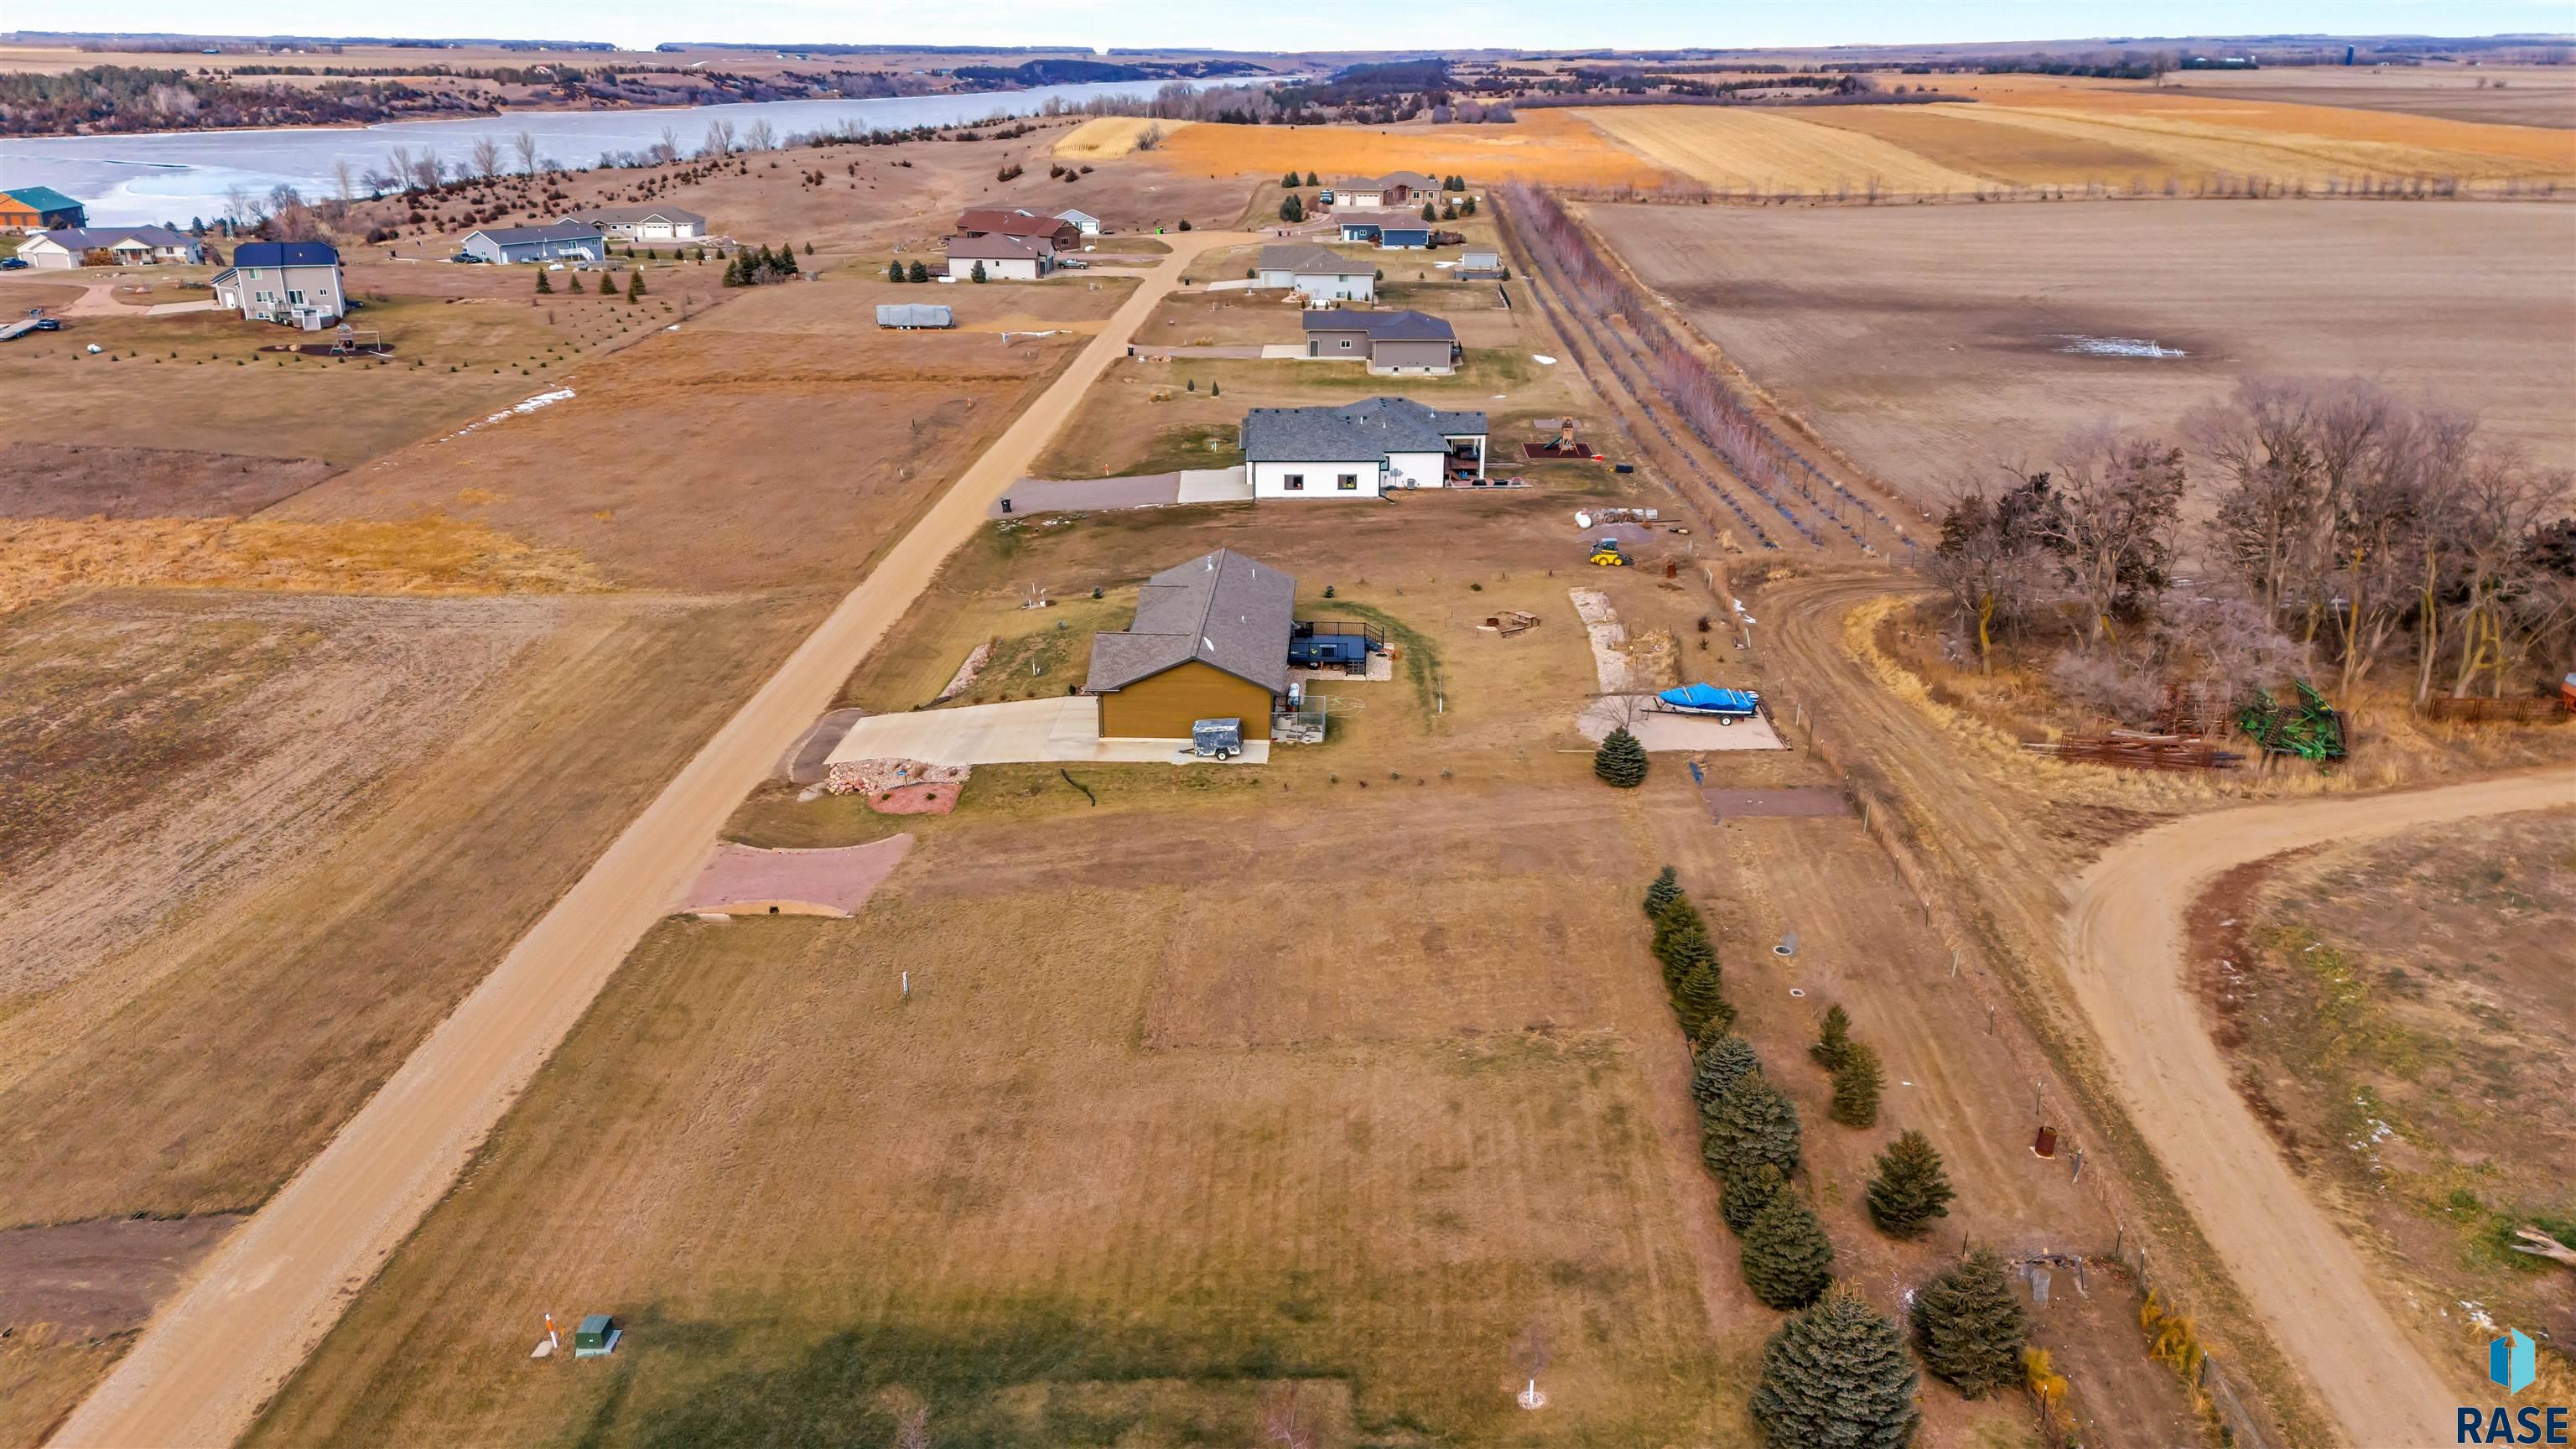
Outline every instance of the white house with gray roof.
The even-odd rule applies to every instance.
[[[541,226],[480,228],[466,234],[458,244],[461,252],[488,263],[505,264],[532,262],[571,261],[605,261],[606,245],[601,233],[583,221],[560,221]]]
[[[1254,498],[1376,497],[1390,489],[1446,486],[1484,477],[1488,432],[1487,417],[1480,411],[1446,411],[1401,398],[1381,396],[1338,407],[1257,408],[1248,412],[1241,428],[1241,440]]]
[[[707,217],[677,207],[598,207],[570,212],[560,218],[560,222],[586,225],[608,238],[632,242],[677,241],[699,239],[705,237]]]
[[[1259,286],[1287,288],[1318,302],[1335,300],[1374,301],[1375,265],[1351,260],[1321,245],[1309,244],[1265,245],[1260,252],[1256,269]]]
[[[203,248],[192,236],[163,227],[147,225],[139,227],[62,229],[33,233],[16,254],[37,269],[73,269],[86,265],[91,254],[103,254],[116,265],[197,264],[204,260]]]

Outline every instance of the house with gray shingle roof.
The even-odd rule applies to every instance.
[[[86,265],[91,254],[103,254],[115,265],[197,264],[205,260],[202,246],[190,235],[155,225],[133,227],[58,229],[35,233],[20,248],[18,255],[38,269],[69,269]]]
[[[1309,243],[1266,245],[1260,251],[1256,269],[1259,286],[1286,288],[1318,301],[1333,300],[1374,301],[1375,265],[1353,260],[1320,245]]]
[[[706,233],[706,216],[675,207],[631,207],[596,207],[566,213],[559,221],[587,225],[604,236],[630,242],[676,241],[702,238]]]
[[[1100,733],[1103,738],[1189,738],[1198,719],[1240,718],[1244,740],[1269,739],[1272,715],[1285,706],[1296,588],[1293,576],[1222,548],[1151,576],[1142,586],[1130,629],[1096,633],[1084,693],[1100,697]]]
[[[606,260],[606,244],[600,232],[580,221],[560,221],[540,226],[481,228],[467,233],[458,244],[461,252],[489,263],[501,264],[563,260],[601,262]]]
[[[1463,357],[1452,326],[1447,320],[1412,310],[1379,311],[1339,308],[1304,312],[1302,319],[1308,358],[1365,360],[1371,373],[1386,375],[1411,373],[1441,375],[1452,373]]]
[[[1446,411],[1398,397],[1381,396],[1338,407],[1256,408],[1248,412],[1241,428],[1241,440],[1254,498],[1375,497],[1394,488],[1440,487],[1484,477],[1489,423],[1482,411]]]

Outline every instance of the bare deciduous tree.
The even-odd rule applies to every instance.
[[[736,133],[734,125],[730,121],[718,118],[709,120],[701,153],[709,158],[731,154],[736,148]],[[676,135],[666,129],[665,140],[672,143],[676,160]]]
[[[893,1449],[932,1449],[932,1441],[928,1429],[929,1410],[927,1406],[917,1406],[899,1421]]]
[[[530,131],[522,130],[513,137],[512,144],[523,173],[531,177],[536,175],[538,168],[538,141]]]
[[[2034,509],[2030,519],[2039,541],[2053,552],[2060,575],[2086,607],[2090,637],[2097,644],[2114,635],[2114,615],[2133,612],[2149,616],[2166,586],[2175,550],[2186,477],[2182,450],[2148,437],[2124,435],[2106,426],[2076,436],[2066,444],[2045,506]]]
[[[333,172],[337,198],[344,203],[354,201],[357,183],[353,164],[344,157],[334,161]]]
[[[1990,673],[1995,632],[2024,618],[2037,602],[2046,578],[2045,557],[2033,518],[2045,505],[2045,480],[2016,479],[2012,487],[1994,492],[1974,478],[1954,483],[1939,542],[1924,559],[1925,572],[1948,594],[1964,618],[1973,622],[1981,672]]]
[[[1293,1381],[1275,1388],[1266,1396],[1260,1419],[1261,1444],[1285,1446],[1289,1449],[1316,1449],[1319,1440],[1316,1428],[1304,1421],[1300,1412],[1301,1385]]]
[[[394,146],[388,148],[387,157],[394,184],[407,187],[414,183],[414,158],[408,146]]]
[[[662,128],[659,139],[650,150],[651,160],[658,164],[667,164],[677,161],[681,155],[678,133],[674,127],[666,125]]]
[[[469,151],[469,162],[472,175],[479,180],[489,180],[498,174],[501,168],[503,153],[501,143],[491,135],[479,135],[472,141]]]
[[[747,130],[746,143],[748,149],[759,151],[775,149],[779,143],[778,133],[766,119],[755,119]]]

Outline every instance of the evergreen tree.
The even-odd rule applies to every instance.
[[[2008,1282],[2002,1261],[1991,1249],[1980,1247],[1918,1291],[1912,1307],[1912,1326],[1926,1369],[1970,1399],[2020,1384],[2024,1377],[2022,1355],[2029,1333],[2029,1318]]]
[[[1676,1010],[1685,1033],[1694,1038],[1712,1026],[1721,1031],[1731,1029],[1737,1013],[1723,993],[1721,969],[1712,961],[1698,963],[1685,977],[1674,993]]]
[[[1290,192],[1283,198],[1278,211],[1279,218],[1284,222],[1295,223],[1305,220],[1305,212],[1301,197],[1296,192]]]
[[[1704,965],[1714,966],[1717,959],[1703,919],[1686,894],[1677,898],[1658,919],[1650,949],[1661,964],[1668,991],[1677,993],[1692,971]]]
[[[1934,1218],[1945,1217],[1954,1191],[1948,1182],[1940,1155],[1920,1131],[1908,1130],[1876,1158],[1877,1171],[1866,1192],[1869,1215],[1880,1230],[1901,1240],[1923,1237]]]
[[[1821,1024],[1819,1040],[1809,1048],[1811,1059],[1829,1072],[1837,1070],[1850,1044],[1849,1033],[1850,1021],[1847,1011],[1838,1004],[1829,1008]]]
[[[1865,1128],[1875,1126],[1884,1085],[1884,1076],[1877,1053],[1866,1043],[1853,1042],[1845,1048],[1841,1065],[1835,1070],[1829,1115],[1837,1122],[1847,1126]]]
[[[542,268],[537,272],[535,291],[539,294],[551,294],[553,290],[547,272]]]
[[[1659,917],[1665,907],[1682,893],[1678,885],[1676,867],[1666,864],[1650,884],[1643,897],[1642,906],[1645,915],[1651,920]]]
[[[980,284],[988,281],[988,276],[982,260],[974,262],[970,275],[970,281]]]
[[[1749,1175],[1723,1183],[1721,1191],[1721,1215],[1728,1228],[1741,1237],[1753,1220],[1786,1186],[1785,1180],[1776,1168],[1766,1163],[1759,1166]]]
[[[1914,1398],[1917,1376],[1907,1362],[1899,1330],[1848,1284],[1836,1284],[1811,1308],[1788,1321],[1765,1346],[1761,1376],[1751,1399],[1752,1414],[1772,1449],[1810,1449],[1816,1445],[1840,1449],[1908,1449],[1921,1420]]]
[[[888,280],[893,283],[903,283],[906,279],[906,272],[900,259],[890,260],[887,272]]]
[[[1315,187],[1320,184],[1317,174],[1311,170],[1306,173],[1303,184],[1308,187]]]
[[[1283,188],[1292,190],[1300,184],[1298,173],[1293,169],[1284,174],[1281,184]]]
[[[1461,197],[1460,206],[1462,214],[1466,216],[1473,216],[1477,214],[1477,200],[1471,195]]]
[[[1192,224],[1187,218],[1183,218],[1178,221],[1177,231],[1186,232],[1192,230]]]
[[[1634,788],[1642,784],[1647,774],[1648,760],[1640,742],[1623,725],[1611,731],[1596,751],[1594,769],[1597,777],[1618,788]]]
[[[910,264],[908,275],[910,283],[923,283],[929,280],[928,270],[923,262],[916,260]]]
[[[1744,1075],[1722,1095],[1707,1116],[1702,1155],[1710,1168],[1727,1180],[1747,1176],[1766,1163],[1777,1169],[1784,1178],[1794,1176],[1801,1160],[1802,1131],[1796,1108],[1765,1076],[1758,1073]]]
[[[722,285],[728,288],[740,287],[746,284],[741,260],[738,256],[728,261],[722,281]]]
[[[1427,222],[1437,220],[1437,213],[1434,206],[1430,201],[1426,200],[1421,209],[1421,219]]]
[[[598,295],[605,297],[612,297],[616,295],[616,290],[609,272],[603,271],[599,276],[597,288]]]
[[[627,300],[631,303],[639,302],[646,293],[645,279],[641,269],[637,269],[630,274],[630,280],[626,292]]]
[[[1812,1209],[1794,1191],[1775,1191],[1742,1231],[1739,1262],[1748,1285],[1762,1302],[1775,1309],[1800,1309],[1814,1302],[1830,1283],[1833,1246]]]
[[[1442,220],[1455,221],[1459,215],[1454,200],[1444,198],[1440,215]]]
[[[1710,1112],[1728,1089],[1747,1076],[1761,1074],[1762,1065],[1751,1044],[1739,1036],[1721,1034],[1707,1041],[1699,1050],[1691,1090],[1703,1115]]]
[[[792,245],[782,243],[776,253],[775,269],[784,274],[793,274],[798,270],[795,251]]]

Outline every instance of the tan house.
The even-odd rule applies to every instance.
[[[1142,588],[1130,629],[1096,633],[1085,692],[1098,697],[1102,738],[1188,739],[1199,719],[1238,718],[1243,740],[1270,739],[1273,714],[1286,706],[1295,588],[1294,577],[1223,548],[1152,576]]]
[[[202,263],[204,256],[202,245],[185,233],[158,226],[112,228],[64,229],[37,232],[21,245],[18,255],[36,269],[72,269],[97,262],[122,266]]]

